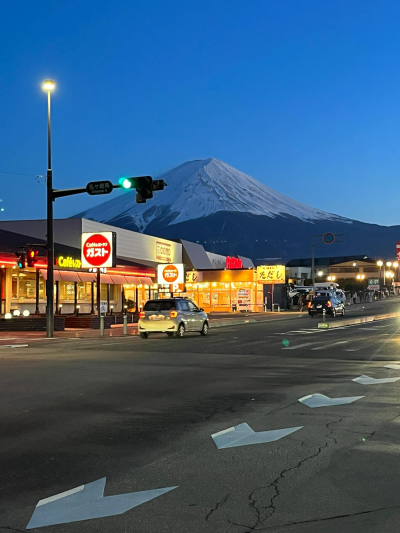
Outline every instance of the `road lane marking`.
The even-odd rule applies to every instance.
[[[306,343],[293,346],[293,345],[282,349],[286,350],[293,350],[298,349],[309,346],[315,344],[310,342],[308,343]]]
[[[346,340],[347,341],[340,341],[332,343],[317,347],[311,349],[314,350],[321,350],[328,349],[335,346],[343,344],[350,342]]]
[[[100,518],[122,514],[129,510],[177,488],[176,486],[131,493],[108,496],[104,497],[104,492],[106,477],[102,479],[86,484],[60,494],[39,501],[26,528],[30,529],[59,524],[70,523],[96,518]]]
[[[357,348],[352,348],[346,349],[343,351],[352,352],[358,351],[364,347],[361,346]]]
[[[211,436],[218,449],[237,447],[239,446],[273,442],[303,428],[303,426],[269,431],[254,432],[246,422],[219,432]]]
[[[311,408],[315,408],[340,405],[349,404],[354,402],[365,397],[366,396],[345,397],[333,398],[317,393],[316,393],[302,397],[297,401]]]

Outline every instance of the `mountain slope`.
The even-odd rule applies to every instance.
[[[134,229],[144,231],[154,220],[165,225],[177,224],[189,220],[205,217],[221,211],[248,213],[269,217],[292,216],[304,221],[333,220],[352,223],[350,220],[315,209],[285,196],[262,184],[251,177],[221,161],[212,158],[204,160],[199,160],[187,162],[160,176],[168,185],[164,191],[155,194],[153,199],[144,204],[136,204],[134,195],[131,191],[77,215]]]
[[[229,255],[245,255],[260,263],[263,259],[274,257],[286,262],[292,258],[311,257],[311,238],[329,231],[344,236],[332,245],[322,245],[316,249],[317,256],[366,255],[387,258],[394,257],[396,240],[400,240],[400,226],[387,227],[364,223],[327,213],[298,202],[275,191],[223,162],[213,159],[185,163],[159,177],[165,180],[168,185],[164,191],[155,193],[154,198],[145,204],[135,204],[135,194],[130,191],[85,212],[77,215],[132,230],[170,239],[184,239],[201,243],[209,251]]]

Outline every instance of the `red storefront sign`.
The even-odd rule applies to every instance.
[[[242,260],[239,259],[235,257],[228,257],[230,256],[226,257],[226,269],[239,269],[243,268],[243,265]]]
[[[114,242],[115,238],[112,232],[106,232],[102,233],[87,233],[82,234],[82,265],[84,268],[97,267],[95,268],[104,267],[113,267],[115,262],[114,258],[115,252],[115,247]]]
[[[397,261],[400,261],[400,242],[397,242],[396,245],[396,257]]]

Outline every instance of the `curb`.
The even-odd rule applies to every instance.
[[[348,325],[354,325],[366,323],[392,318],[398,317],[400,316],[400,312],[395,313],[391,313],[379,315],[349,319],[342,320],[339,322],[331,323],[333,322],[318,323],[318,329],[333,329],[341,327]]]
[[[264,322],[266,321],[262,321],[253,319],[246,319],[248,320],[236,321],[223,322],[215,323],[211,322],[210,325],[210,329],[214,329],[217,328],[230,326],[247,324],[248,323]]]

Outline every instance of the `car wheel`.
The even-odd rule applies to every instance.
[[[202,329],[200,333],[203,336],[209,335],[208,334],[209,327],[207,322],[204,322]]]
[[[180,323],[182,324],[179,324],[178,329],[175,335],[176,335],[177,338],[182,338],[184,336],[185,330],[184,324]]]
[[[309,316],[312,317],[313,317],[313,315],[310,311],[309,313]]]
[[[146,332],[142,332],[141,331],[140,336],[143,339],[147,339],[149,335],[150,334]]]
[[[167,332],[167,336],[169,337],[173,337],[174,335],[174,333],[172,332]]]

